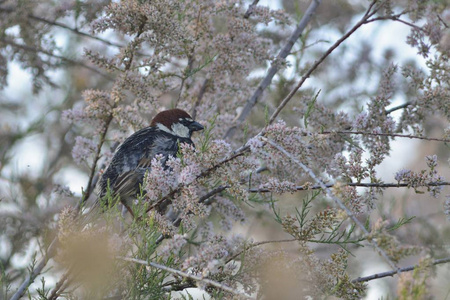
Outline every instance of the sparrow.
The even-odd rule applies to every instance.
[[[117,149],[113,157],[111,162],[101,177],[96,188],[97,194],[101,200],[107,193],[108,186],[115,200],[118,195],[122,203],[129,209],[127,205],[131,199],[136,199],[136,195],[141,192],[141,187],[146,171],[150,170],[152,159],[159,154],[163,155],[162,161],[163,167],[170,156],[176,156],[180,144],[185,143],[195,145],[191,139],[193,132],[205,129],[201,124],[193,120],[191,116],[183,110],[179,109],[171,109],[160,112],[156,115],[151,122],[150,126],[142,129],[129,136]],[[107,203],[110,205],[115,203]]]

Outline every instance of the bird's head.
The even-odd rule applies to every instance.
[[[204,128],[201,124],[193,120],[189,114],[183,110],[179,109],[169,109],[171,110],[166,110],[159,113],[154,117],[150,125],[156,127],[161,130],[169,133],[176,136],[186,138],[190,138],[193,132],[203,130]]]

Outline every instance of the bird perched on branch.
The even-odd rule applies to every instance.
[[[159,154],[163,155],[162,163],[164,164],[170,156],[176,156],[179,144],[185,143],[192,144],[191,136],[193,132],[202,130],[204,127],[199,123],[193,120],[189,114],[183,110],[179,109],[171,109],[158,113],[152,120],[151,125],[136,132],[126,139],[117,149],[110,164],[99,181],[96,188],[98,196],[102,198],[106,195],[108,186],[113,196],[120,196],[121,202],[125,204],[131,199],[136,199],[136,195],[140,193],[140,187],[144,178],[145,172],[151,168],[151,162],[154,157]]]

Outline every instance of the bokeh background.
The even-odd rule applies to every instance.
[[[118,48],[78,33],[88,31],[88,24],[103,13],[101,8],[110,1],[67,1],[21,1],[27,9],[22,8],[13,1],[0,1],[1,25],[3,36],[0,41],[2,60],[3,87],[0,93],[0,258],[4,269],[11,270],[11,276],[21,276],[39,251],[39,247],[51,238],[59,212],[68,205],[76,205],[88,180],[90,166],[84,163],[76,163],[71,154],[77,136],[86,132],[84,128],[71,124],[61,117],[63,111],[84,106],[82,91],[89,89],[110,90],[112,83],[107,77],[98,74],[93,69],[112,76],[90,63],[84,54],[86,49],[93,49],[107,55],[114,55]],[[351,114],[364,110],[365,105],[376,91],[383,72],[389,65],[411,66],[428,73],[427,58],[417,54],[418,50],[405,43],[412,28],[399,22],[385,20],[364,25],[339,47],[313,75],[295,97],[300,100],[307,92],[321,90],[319,102],[334,111],[341,111]],[[445,186],[438,198],[406,188],[389,189],[376,203],[376,207],[371,213],[373,218],[383,217],[392,222],[401,217],[415,217],[413,222],[402,227],[395,235],[402,242],[418,246],[427,245],[434,257],[444,257],[449,252],[450,224],[443,210],[445,195],[450,195],[450,189]],[[303,70],[360,19],[369,1],[347,0],[323,1],[300,42],[292,50],[302,54],[289,56],[287,60],[290,66],[278,74],[265,94],[264,102],[272,109],[298,80]],[[426,169],[425,156],[437,154],[438,158],[438,172],[446,179],[450,178],[448,143],[402,138],[396,138],[389,155],[377,168],[378,174],[385,182],[395,182],[395,173],[403,168],[418,171]],[[284,239],[288,235],[275,225],[274,219],[265,208],[247,208],[248,222],[233,229],[254,240]],[[294,22],[281,28],[272,23],[259,27],[261,34],[273,40],[275,55],[308,5],[309,1],[267,1],[259,1],[259,5],[284,10]],[[385,271],[390,268],[371,250],[366,247],[353,249],[351,272],[357,277]],[[368,282],[367,299],[396,298],[397,277]],[[436,267],[436,276],[428,281],[436,299],[447,299],[450,294],[448,282],[450,267],[446,264]],[[450,121],[441,114],[431,112],[421,128],[427,137],[442,137]],[[399,74],[390,108],[407,103],[415,93]],[[292,211],[305,194],[299,193],[281,195],[279,203],[282,214]],[[130,39],[108,29],[102,33],[88,33],[111,43],[124,44]],[[291,104],[279,116],[292,126],[303,122]],[[448,26],[444,31],[439,49],[433,47],[429,56],[440,55],[450,49]],[[257,126],[264,123],[265,104],[258,104],[251,116],[251,123]],[[249,80],[260,81],[268,68],[267,64],[255,67],[248,76]],[[127,135],[137,130],[131,123],[121,128],[116,125],[110,135]],[[449,1],[434,1],[443,6],[441,18],[450,25]],[[410,1],[396,1],[391,3],[393,10],[400,12],[408,7]],[[317,254],[325,258],[336,248],[316,246]],[[32,40],[31,33],[43,35],[35,45],[24,38],[28,29]],[[161,101],[161,106],[170,107],[175,96],[168,93]],[[15,43],[28,46],[12,56],[17,46],[7,38],[17,36]],[[401,262],[405,266],[415,264],[419,255]],[[155,111],[142,111],[142,117],[148,121]],[[54,24],[45,24],[27,13],[50,20]],[[402,109],[390,114],[396,121],[400,120]],[[107,151],[114,145],[112,137],[103,148]],[[55,190],[65,190],[65,196],[55,195]],[[49,285],[56,284],[49,275],[46,279]],[[51,51],[51,56],[44,53],[47,45]],[[77,16],[77,7],[86,13]],[[59,24],[78,29],[69,30]],[[425,21],[418,21],[417,26],[423,25]]]

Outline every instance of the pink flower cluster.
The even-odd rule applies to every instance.
[[[408,187],[411,187],[417,190],[421,187],[426,187],[428,192],[434,197],[438,197],[443,187],[442,185],[430,185],[430,183],[436,183],[443,182],[444,178],[438,174],[436,169],[437,165],[437,155],[426,156],[426,163],[429,169],[430,170],[421,170],[420,172],[416,172],[409,170],[403,169],[399,171],[395,174],[395,179],[400,183],[404,183],[408,184]]]
[[[267,189],[275,193],[280,194],[288,192],[292,193],[296,191],[296,185],[293,183],[289,181],[285,180],[286,181],[281,181],[277,178],[273,177],[271,177],[265,180],[266,182],[259,185],[259,189]]]
[[[228,273],[233,271],[233,268],[223,268],[227,263],[226,259],[227,259],[242,249],[244,239],[239,235],[234,235],[228,238],[218,235],[213,238],[213,239],[206,241],[200,245],[195,255],[189,257],[182,263],[182,268],[186,270],[192,268],[194,273],[204,276],[209,276],[220,273]]]
[[[81,136],[77,136],[75,139],[75,144],[72,150],[72,158],[73,156],[75,162],[80,165],[83,163],[87,162],[88,159],[91,158],[96,151],[97,145],[98,144],[91,139],[89,139]]]

